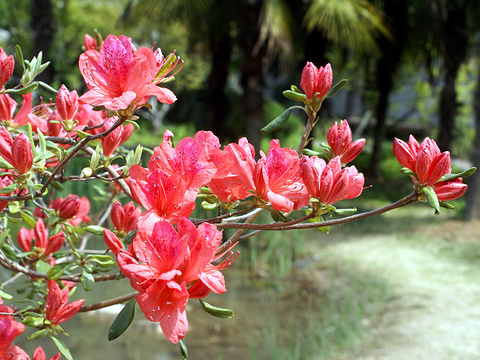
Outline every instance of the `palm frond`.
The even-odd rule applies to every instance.
[[[381,35],[386,37],[391,40],[392,36],[384,23],[382,13],[367,0],[312,0],[305,15],[305,23],[309,32],[316,28],[323,32],[326,37],[332,41],[342,46],[364,54],[376,56],[380,51],[377,41],[377,37]]]

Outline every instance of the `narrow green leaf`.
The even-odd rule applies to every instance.
[[[279,211],[274,209],[270,209],[269,207],[268,211],[269,209],[272,219],[276,222],[288,222],[293,220],[289,218],[284,215]]]
[[[13,298],[13,296],[9,294],[4,292],[5,291],[0,290],[0,297],[6,300],[12,300]]]
[[[95,261],[98,265],[99,266],[103,268],[106,267],[110,267],[114,265],[115,263],[111,256],[109,255],[89,255],[88,254],[87,259],[91,259]]]
[[[21,210],[20,213],[20,215],[25,222],[31,227],[34,228],[36,223],[36,221],[27,211],[23,210]]]
[[[336,213],[343,216],[348,216],[353,214],[357,212],[357,210],[356,208],[342,209],[336,209],[335,207],[334,212]]]
[[[276,130],[283,126],[289,118],[291,114],[292,110],[290,108],[283,112],[283,113],[273,120],[267,125],[260,130],[261,134],[266,134]]]
[[[328,98],[332,96],[338,92],[340,90],[348,83],[348,79],[342,79],[336,84],[332,87],[331,88],[325,96],[325,98]]]
[[[68,360],[73,360],[73,358],[68,348],[61,340],[54,336],[49,335],[51,336],[49,337],[52,339],[59,350]]]
[[[49,85],[41,81],[37,81],[38,84],[46,89],[51,91],[55,93],[59,93],[57,92],[59,91]]]
[[[20,46],[19,45],[15,45],[15,50],[18,61],[22,66],[24,71],[25,71],[25,67],[23,54]]]
[[[81,281],[83,288],[87,291],[89,291],[93,289],[95,285],[95,281],[93,275],[84,269],[82,273]]]
[[[108,335],[108,340],[110,341],[114,340],[120,336],[125,332],[132,322],[134,318],[135,313],[135,309],[136,299],[134,298],[127,303],[117,316],[113,322],[109,330]]]
[[[182,359],[182,360],[186,360],[188,357],[188,350],[186,345],[183,339],[182,338],[179,342],[180,347],[180,351]]]
[[[32,92],[38,87],[38,83],[34,82],[26,86],[21,88],[13,89],[15,88],[5,90],[4,93],[8,93],[20,95],[24,95]]]
[[[200,302],[204,310],[211,315],[221,318],[230,318],[234,316],[234,312],[232,310],[223,308],[216,307],[206,302],[201,299],[199,299]]]
[[[435,215],[439,215],[440,211],[440,206],[438,198],[432,187],[428,186],[422,189],[422,190],[426,197],[427,201],[427,202],[435,211]]]
[[[306,99],[306,95],[304,94],[299,93],[289,90],[287,90],[283,92],[283,94],[285,97],[295,101],[299,101],[304,102]]]
[[[132,243],[137,233],[137,229],[130,231],[127,235],[124,240],[124,243],[128,245]]]
[[[103,235],[103,232],[104,228],[100,226],[94,225],[89,225],[84,228],[84,230],[91,233],[95,235]]]
[[[48,334],[48,329],[42,329],[44,330],[37,331],[29,335],[28,338],[29,340],[40,339],[44,337]]]
[[[0,189],[0,194],[3,194],[10,193],[18,188],[18,185],[16,184],[12,184]]]
[[[462,172],[454,174],[445,174],[439,181],[439,182],[444,181],[448,181],[455,180],[458,178],[464,178],[468,177],[472,175],[476,172],[477,168],[476,167],[472,167]]]

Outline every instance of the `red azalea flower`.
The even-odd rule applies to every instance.
[[[73,120],[78,110],[78,95],[76,90],[69,92],[65,85],[62,85],[59,90],[56,97],[55,109],[57,110],[62,120]]]
[[[2,126],[0,130],[0,155],[21,174],[25,174],[31,169],[33,162],[33,155],[30,141],[25,134],[21,133],[13,140],[11,134]]]
[[[29,360],[29,356],[25,352],[24,350],[17,346],[12,344],[15,338],[24,332],[25,326],[21,323],[14,320],[14,316],[0,315],[0,359],[5,360]],[[0,297],[0,313],[6,313],[13,314],[13,310],[9,307],[2,304],[2,301]]]
[[[274,139],[270,144],[270,148],[267,155],[261,152],[262,157],[257,163],[254,170],[254,179],[256,195],[265,202],[269,202],[274,209],[286,212],[298,209],[308,204],[310,198],[301,178],[298,154],[293,150],[286,148],[281,148],[279,141]]]
[[[251,191],[256,187],[253,180],[253,175],[256,163],[254,147],[250,144],[246,138],[241,138],[237,144],[233,143],[227,145],[224,150],[226,156],[215,158],[215,164],[217,172],[211,181],[207,185],[212,192],[223,202],[234,202],[245,198],[252,195]]]
[[[111,250],[116,253],[117,261],[122,272],[130,280],[131,286],[141,293],[137,295],[137,301],[147,319],[154,322],[159,322],[164,334],[171,342],[176,343],[183,338],[188,328],[188,324],[185,309],[189,297],[204,297],[211,291],[223,294],[226,290],[223,274],[219,271],[231,266],[233,253],[218,265],[211,264],[224,255],[227,250],[221,254],[217,254],[218,248],[221,243],[222,233],[213,225],[204,222],[197,229],[188,219],[182,218],[178,221],[177,230],[168,222],[158,222],[148,231],[139,230],[132,244],[137,260],[127,251],[119,250],[117,245],[112,246]],[[109,245],[112,239],[106,240]]]
[[[352,161],[360,154],[363,149],[366,140],[362,138],[352,142],[352,132],[348,123],[347,120],[342,120],[338,126],[336,121],[332,126],[327,133],[327,139],[328,143],[331,148],[333,154],[332,158],[336,156],[339,156],[342,164],[346,164],[351,161]]]
[[[17,238],[18,242],[20,246],[24,251],[28,252],[32,250],[32,241],[34,239],[33,246],[40,250],[42,255],[47,257],[61,248],[64,242],[65,238],[64,233],[61,231],[58,233],[49,237],[48,232],[42,220],[38,219],[35,225],[34,229],[28,230],[23,227],[20,229]]]
[[[85,300],[84,299],[78,300],[68,304],[69,289],[66,286],[62,291],[56,282],[49,290],[47,297],[46,304],[46,309],[45,318],[50,321],[52,325],[58,325],[69,320],[74,317],[81,307]]]
[[[151,95],[155,95],[160,102],[170,104],[176,101],[176,96],[169,89],[158,87],[154,83],[157,72],[157,59],[152,49],[143,47],[137,50],[133,46],[130,38],[123,35],[119,36],[109,35],[102,44],[99,52],[95,50],[88,50],[80,55],[79,67],[89,90],[79,98],[83,102],[95,106],[104,106],[108,109],[115,110],[127,109],[132,103],[136,106],[141,105],[146,102]]]
[[[114,226],[118,231],[122,232],[127,233],[133,230],[137,227],[137,223],[142,211],[140,207],[135,207],[134,203],[131,201],[124,206],[122,206],[119,201],[115,201],[111,209],[111,219]]]
[[[302,177],[306,187],[312,198],[318,199],[320,203],[331,205],[338,201],[345,199],[351,199],[360,195],[363,189],[364,183],[364,178],[363,174],[359,173],[354,166],[347,167],[342,169],[339,156],[331,160],[327,164],[324,160],[315,156],[309,157],[304,155],[300,161],[302,173]]]
[[[32,360],[46,360],[46,355],[42,347],[41,348],[40,346],[35,349]],[[61,357],[59,352],[52,357],[51,356],[50,360],[60,360]]]
[[[124,128],[121,124],[112,131],[105,137],[101,139],[102,147],[104,156],[109,157],[113,154],[117,147],[121,144],[123,138]],[[115,116],[114,117],[108,118],[101,130],[101,132],[104,132],[111,128],[116,122],[119,118]]]

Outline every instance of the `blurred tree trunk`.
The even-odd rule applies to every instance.
[[[239,32],[237,42],[242,54],[242,60],[240,65],[241,81],[241,85],[243,92],[240,107],[240,115],[247,123],[246,135],[250,143],[254,146],[256,150],[260,149],[260,131],[263,126],[263,118],[262,110],[264,101],[263,90],[264,86],[263,65],[266,52],[264,45],[257,46],[260,30],[259,20],[262,3],[262,0],[251,0],[247,1],[236,1],[235,19]]]
[[[478,169],[480,169],[480,54],[477,58],[478,65],[478,69],[476,89],[473,100],[475,127],[475,137],[473,151],[471,160],[473,164],[477,168],[477,172],[469,178],[469,188],[466,194],[466,206],[464,214],[464,219],[469,221],[476,219],[480,216],[480,172]]]
[[[53,43],[54,31],[53,25],[55,21],[52,4],[50,0],[33,0],[31,6],[31,25],[33,34],[34,48],[34,56],[36,56],[41,50],[44,58],[49,58],[49,53]],[[36,79],[50,84],[53,82],[54,70],[52,65],[49,65]]]
[[[466,59],[468,43],[468,32],[466,28],[466,13],[467,1],[461,1],[449,0],[445,2],[439,0],[432,2],[434,17],[441,25],[441,38],[442,40],[441,49],[444,62],[444,84],[440,95],[439,114],[439,131],[438,144],[441,150],[444,151],[450,150],[454,132],[454,123],[457,107],[455,83],[457,75],[461,65]]]
[[[230,33],[230,17],[231,11],[229,2],[224,2],[221,0],[212,10],[211,16],[215,16],[215,21],[210,21],[209,26],[209,46],[211,58],[211,70],[208,79],[208,86],[206,100],[206,128],[213,131],[222,143],[230,140],[227,135],[227,119],[230,112],[230,105],[225,90],[228,78],[230,65],[230,59],[232,51],[232,39]]]
[[[377,61],[375,79],[377,91],[379,92],[375,112],[376,122],[374,130],[374,139],[373,149],[370,161],[369,175],[373,179],[379,179],[381,175],[380,169],[380,165],[382,158],[382,145],[385,139],[387,113],[389,104],[389,96],[394,84],[394,77],[401,63],[403,50],[405,43],[405,35],[407,31],[408,13],[408,1],[404,0],[390,0],[385,3],[384,13],[385,19],[390,25],[390,30],[394,40],[392,41],[384,37],[380,39],[379,43],[382,54],[381,58]]]

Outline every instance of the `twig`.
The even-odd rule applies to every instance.
[[[131,293],[111,299],[103,301],[89,305],[83,306],[80,308],[79,312],[85,312],[92,311],[111,306],[117,304],[125,302],[131,299],[139,293],[135,291]]]

